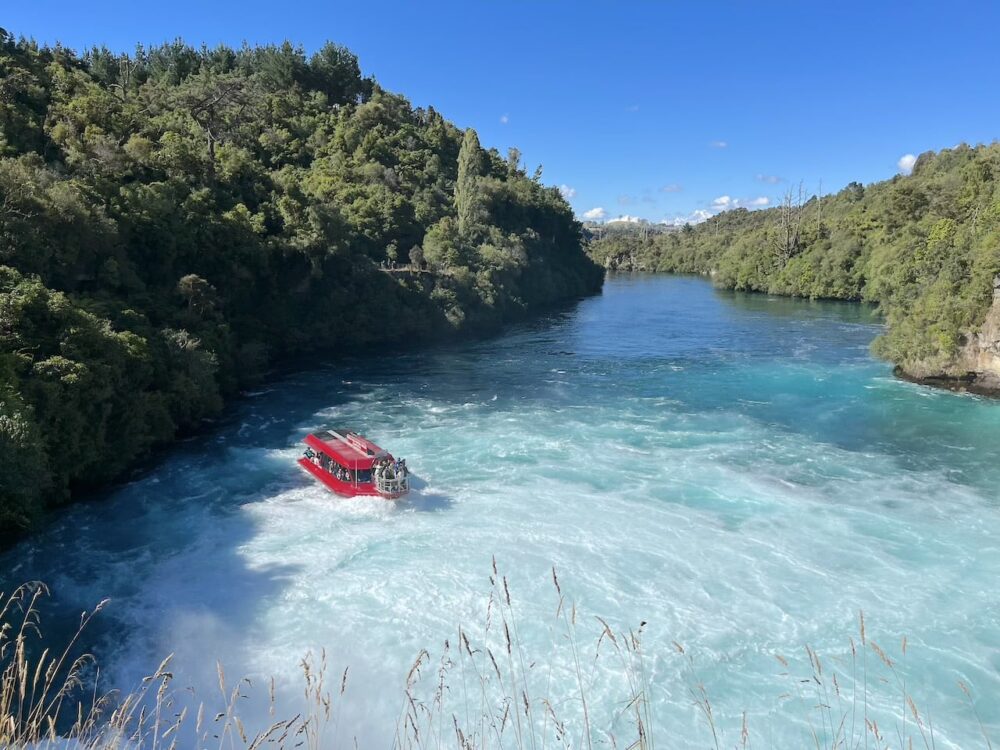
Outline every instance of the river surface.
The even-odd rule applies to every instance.
[[[714,747],[710,725],[696,701],[707,695],[722,747],[738,745],[744,712],[754,747],[812,746],[811,732],[831,737],[822,703],[863,743],[863,698],[883,735],[920,737],[909,708],[902,720],[904,683],[936,748],[986,747],[979,721],[996,744],[1000,733],[1000,403],[901,382],[867,351],[881,324],[864,306],[721,293],[700,279],[665,277],[611,277],[601,295],[490,340],[328,364],[278,379],[234,405],[218,429],[176,446],[134,481],[66,512],[49,529],[0,558],[0,590],[27,579],[47,580],[53,590],[52,622],[111,597],[87,641],[102,663],[105,683],[129,690],[171,652],[176,686],[190,686],[211,706],[217,699],[216,662],[255,681],[242,712],[253,727],[269,723],[262,682],[273,675],[280,715],[299,711],[299,660],[325,647],[334,693],[346,666],[351,667],[329,744],[389,747],[404,709],[406,674],[423,647],[431,656],[412,692],[444,717],[444,745],[454,738],[452,715],[466,728],[476,726],[486,679],[486,705],[525,691],[537,723],[547,697],[578,747],[582,745],[582,683],[594,745],[625,747],[635,739],[626,672],[608,637],[597,648],[604,618],[616,633],[642,627],[642,671],[655,741],[674,748]],[[405,503],[337,499],[295,466],[302,437],[323,426],[351,426],[408,460],[417,488]],[[446,640],[452,664],[442,709],[431,704]],[[820,654],[825,695],[813,683],[807,645]],[[459,656],[459,626],[468,633],[475,661]],[[511,620],[514,659],[506,656],[501,618]],[[494,556],[512,598],[490,584]],[[486,659],[488,645],[499,659],[503,688]],[[895,673],[884,666],[871,640],[893,660]],[[557,571],[565,606],[560,610],[551,568]],[[865,646],[858,628],[861,610],[866,620]],[[519,746],[509,728],[502,744]]]

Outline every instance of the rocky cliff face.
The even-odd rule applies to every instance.
[[[974,374],[976,385],[1000,395],[1000,274],[993,281],[993,302],[979,331],[970,335],[958,358],[958,367]]]
[[[1000,274],[993,280],[993,302],[983,322],[978,331],[969,333],[954,359],[941,373],[933,373],[897,371],[901,376],[919,382],[1000,397]]]

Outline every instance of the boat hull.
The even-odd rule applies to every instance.
[[[382,493],[378,491],[373,483],[350,483],[338,479],[321,468],[305,457],[298,459],[298,464],[314,477],[324,484],[328,489],[339,495],[346,497],[372,496],[392,500],[400,499],[405,493]]]

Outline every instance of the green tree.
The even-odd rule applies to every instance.
[[[479,229],[484,219],[484,210],[482,190],[482,178],[484,167],[483,153],[475,130],[469,127],[465,132],[458,158],[458,174],[455,186],[455,204],[458,221],[458,231],[464,237],[472,237]]]
[[[187,301],[188,309],[200,316],[205,314],[213,309],[217,302],[217,291],[214,286],[201,277],[195,274],[187,274],[179,280],[177,287],[178,292]]]
[[[37,427],[14,392],[13,383],[0,384],[0,538],[12,530],[26,528],[39,518],[43,509],[41,498],[48,485],[48,475],[44,450]]]

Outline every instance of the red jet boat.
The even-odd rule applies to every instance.
[[[409,492],[408,471],[404,460],[396,460],[392,455],[361,435],[349,430],[328,430],[307,435],[304,441],[307,447],[303,456],[297,461],[302,467],[334,492],[348,497],[363,496],[379,496],[389,499],[397,499]]]

